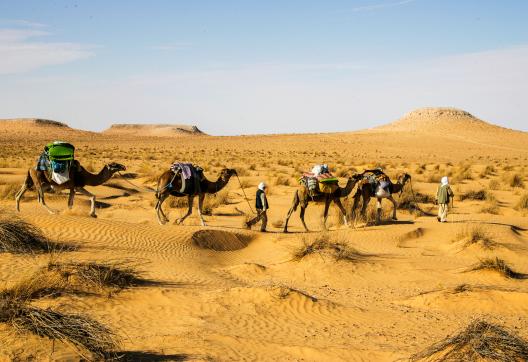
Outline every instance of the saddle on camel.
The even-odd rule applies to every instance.
[[[377,169],[364,170],[363,175],[365,181],[370,185],[372,190],[372,194],[375,195],[379,192],[384,192],[388,194],[393,194],[393,184],[389,177],[385,174],[381,168],[375,168]]]
[[[338,179],[331,174],[329,170],[328,165],[324,164],[314,166],[311,172],[305,173],[300,177],[299,182],[300,184],[305,186],[308,190],[309,196],[313,198],[319,194],[330,194],[336,191],[338,187]]]

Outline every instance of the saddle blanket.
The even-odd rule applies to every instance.
[[[324,180],[331,179],[337,180],[332,174],[328,173],[321,174],[317,175],[313,173],[309,172],[307,173],[303,173],[303,178],[318,178],[316,179],[320,182],[324,182]]]
[[[193,175],[193,165],[194,164],[190,163],[175,162],[170,167],[173,172],[178,172],[176,171],[181,170],[183,178],[186,180],[190,180]]]

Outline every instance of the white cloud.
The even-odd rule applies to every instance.
[[[33,28],[25,29],[11,28],[13,29],[0,29],[0,75],[20,73],[31,71],[45,66],[63,64],[95,55],[90,48],[79,44],[62,42],[55,42],[35,41],[34,38],[43,37],[50,34],[41,30],[37,30]]]

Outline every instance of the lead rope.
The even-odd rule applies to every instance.
[[[118,171],[117,173],[120,175],[123,180],[135,188],[139,190],[143,189],[144,191],[148,192],[152,192],[156,193],[158,191],[151,188],[146,187],[142,187],[133,183],[126,178]]]
[[[254,214],[256,214],[256,212],[254,212],[248,199],[245,192],[239,177],[238,174],[235,174],[237,178],[241,189],[243,193],[245,199],[251,212]]]

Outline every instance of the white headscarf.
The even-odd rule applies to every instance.
[[[263,191],[265,190],[263,189],[267,186],[266,185],[264,182],[260,182],[259,186],[258,184],[258,189],[259,189]]]
[[[445,186],[449,184],[448,179],[447,175],[446,177],[445,175],[443,178],[442,176],[441,182],[442,186]]]

